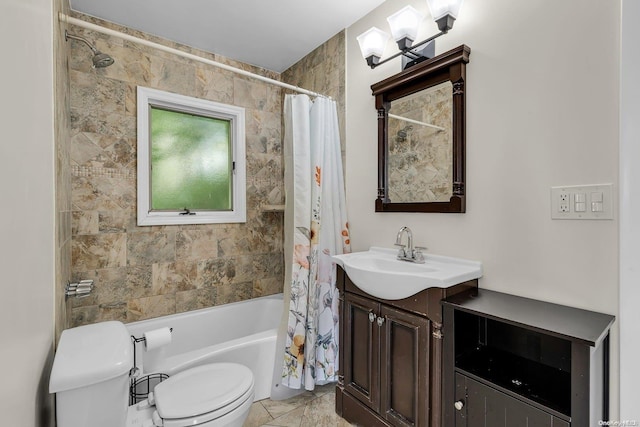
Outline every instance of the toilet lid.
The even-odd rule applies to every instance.
[[[193,417],[217,410],[231,404],[245,395],[253,388],[253,375],[251,370],[243,365],[232,363],[215,363],[191,368],[172,376],[155,387],[154,392],[157,411],[161,418],[166,419]]]

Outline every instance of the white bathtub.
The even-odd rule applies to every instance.
[[[171,343],[155,350],[145,351],[143,342],[136,346],[138,365],[141,357],[143,374],[164,373],[170,375],[192,367],[214,362],[232,362],[244,364],[252,370],[255,378],[255,401],[270,397],[276,350],[277,329],[283,312],[283,294],[278,294],[199,310],[130,323],[126,325],[132,335],[136,337],[142,337],[144,332],[164,327],[173,328]]]

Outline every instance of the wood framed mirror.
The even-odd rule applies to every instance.
[[[428,212],[465,213],[465,101],[466,65],[469,61],[470,48],[462,45],[445,53],[425,61],[371,86],[378,115],[378,196],[375,203],[375,212]]]

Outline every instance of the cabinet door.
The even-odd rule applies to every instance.
[[[344,333],[344,365],[342,369],[344,373],[344,387],[347,392],[375,411],[379,410],[380,395],[379,390],[379,333],[376,321],[379,310],[379,304],[371,300],[345,292],[344,305],[345,320],[342,329]]]
[[[456,422],[455,427],[508,427],[517,426],[540,427],[569,427],[568,423],[517,399],[460,374],[456,374],[456,402],[461,402],[464,406],[456,411]]]
[[[381,403],[380,414],[390,423],[395,426],[416,426],[425,427],[429,425],[429,339],[430,323],[428,319],[414,315],[382,305],[380,311],[381,322],[376,321],[376,328],[380,322],[381,340]]]

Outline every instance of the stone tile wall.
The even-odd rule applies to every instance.
[[[72,42],[66,44],[70,50],[70,161],[72,216],[72,279],[95,279],[95,291],[85,299],[72,299],[72,326],[113,319],[128,322],[281,292],[283,287],[283,213],[261,212],[260,205],[284,203],[281,142],[282,96],[280,88],[199,63],[116,38],[71,26],[70,31],[95,43],[99,49],[113,56],[116,63],[105,69],[91,69],[91,52],[82,43]],[[136,90],[139,85],[246,107],[247,161],[247,224],[228,224],[138,227],[136,220]],[[74,14],[83,19],[278,79],[279,75],[150,36],[87,16]]]
[[[288,69],[282,75],[283,81],[309,90],[329,96],[336,101],[337,105],[341,144],[343,155],[343,164],[344,166],[345,138],[345,92],[345,65],[346,61],[345,40],[345,31],[343,30],[321,45]]]
[[[55,273],[54,293],[55,297],[55,337],[56,343],[62,331],[69,326],[71,310],[67,306],[64,295],[65,284],[71,279],[71,247],[72,243],[71,228],[71,174],[70,151],[70,120],[69,111],[70,107],[69,76],[69,48],[64,36],[66,25],[55,19],[54,24],[54,52],[55,62],[54,67],[55,89],[55,150],[56,156],[55,173],[56,203],[55,222],[56,226]],[[55,0],[53,4],[55,17],[60,12],[65,13],[69,12],[68,2],[64,0]]]

